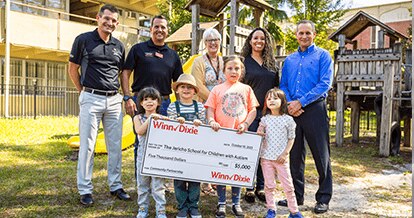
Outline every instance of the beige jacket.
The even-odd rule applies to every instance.
[[[196,58],[195,58],[192,66],[192,70],[191,73],[195,78],[197,86],[199,89],[196,100],[201,102],[205,102],[207,99],[210,92],[207,87],[206,85],[205,78],[205,67],[206,69],[204,58],[205,54]],[[219,66],[222,68],[224,65],[222,57],[219,56]]]

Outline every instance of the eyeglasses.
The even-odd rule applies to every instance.
[[[217,38],[215,39],[206,39],[205,41],[209,43],[211,43],[215,42],[216,43],[220,41],[221,40]]]

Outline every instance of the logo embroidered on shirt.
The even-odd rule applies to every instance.
[[[151,52],[145,52],[145,57],[154,57],[154,54]]]

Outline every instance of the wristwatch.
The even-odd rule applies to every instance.
[[[126,95],[123,96],[123,101],[127,102],[129,99],[133,99],[131,98],[133,97]]]

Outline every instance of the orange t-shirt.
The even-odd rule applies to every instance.
[[[210,107],[214,109],[214,117],[215,121],[219,123],[223,127],[228,128],[237,129],[238,125],[242,123],[246,120],[248,113],[254,108],[260,106],[251,87],[239,82],[232,84],[226,81],[225,83],[215,86],[210,93],[208,98],[205,104],[205,107]]]

